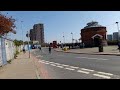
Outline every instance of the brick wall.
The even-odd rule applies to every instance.
[[[107,30],[106,32],[106,27],[95,27],[91,28],[81,29],[81,38],[83,43],[88,46],[93,46],[93,41],[92,36],[96,35],[94,34],[99,34],[103,36],[103,39],[105,42],[106,38],[106,34]]]

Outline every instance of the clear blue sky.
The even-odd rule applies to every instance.
[[[17,33],[16,35],[12,34],[11,33],[11,38],[14,39],[22,39],[22,29],[24,33],[24,40],[27,40],[26,35],[25,37],[26,32],[33,28],[33,25],[38,23],[42,23],[44,24],[45,40],[48,42],[50,42],[54,40],[61,41],[63,42],[63,33],[64,31],[65,38],[65,42],[71,42],[72,40],[71,41],[72,35],[71,37],[71,32],[73,32],[73,35],[74,39],[79,39],[80,37],[80,30],[85,27],[88,22],[94,21],[98,21],[100,25],[102,25],[107,27],[107,32],[108,34],[112,34],[114,32],[118,32],[117,27],[115,23],[116,21],[120,22],[120,11],[2,11],[3,14],[9,13],[8,14],[7,16],[12,16],[17,20],[16,22],[17,30],[16,28]],[[21,21],[23,21],[22,25],[21,22]]]

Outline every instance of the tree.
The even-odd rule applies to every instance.
[[[3,35],[7,33],[11,32],[15,34],[16,34],[16,31],[14,30],[16,26],[15,25],[15,19],[12,18],[12,15],[11,17],[7,17],[4,15],[0,13],[0,35]]]
[[[14,43],[16,47],[17,47],[23,44],[23,41],[21,40],[16,40],[15,38]]]

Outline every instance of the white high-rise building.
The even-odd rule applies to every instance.
[[[118,40],[118,32],[113,32],[113,40]]]
[[[107,39],[108,41],[112,41],[113,39],[113,38],[112,34],[108,34],[110,35],[107,35]]]

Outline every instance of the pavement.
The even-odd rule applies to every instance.
[[[65,51],[64,51],[60,48],[55,49],[55,51],[69,53],[81,54],[85,54],[98,55],[113,55],[120,56],[120,53],[118,49],[117,50],[118,46],[116,45],[114,46],[104,46],[103,48],[103,52],[99,52],[98,47],[88,48],[76,49],[72,49]]]
[[[40,79],[39,74],[37,70],[37,68],[34,61],[33,62],[34,59],[32,58],[34,58],[31,54],[31,58],[29,58],[29,54],[27,51],[24,55],[24,53],[20,53],[17,58],[17,59],[12,60],[10,64],[9,62],[7,65],[0,67],[0,79]]]

